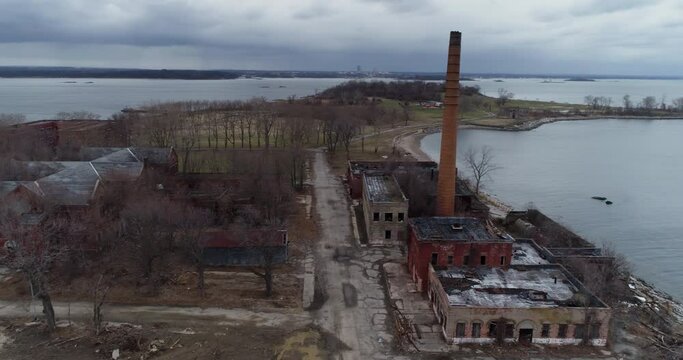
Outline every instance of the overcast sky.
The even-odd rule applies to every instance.
[[[340,70],[353,70],[358,64],[367,70],[440,72],[444,70],[449,30],[458,30],[463,32],[463,72],[623,74],[628,75],[683,75],[683,0],[483,0],[471,1],[449,0],[113,0],[0,0],[0,65],[24,65],[223,69]]]

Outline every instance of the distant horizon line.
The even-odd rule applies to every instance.
[[[86,73],[80,73],[78,77],[82,78],[90,73],[104,79],[101,72],[114,71],[134,71],[154,73],[176,72],[181,73],[208,74],[223,74],[256,76],[261,75],[291,75],[318,74],[317,79],[322,74],[335,74],[337,78],[341,75],[348,75],[362,78],[371,75],[396,75],[404,80],[411,75],[433,78],[445,77],[445,72],[423,71],[367,71],[345,70],[288,70],[266,69],[194,69],[172,68],[138,68],[114,67],[66,66],[48,66],[0,65],[0,78],[20,78],[24,77],[35,78],[56,78],[57,74],[51,73],[40,74],[36,73],[30,74],[31,70],[38,71],[86,71]],[[573,73],[527,73],[505,72],[462,72],[462,78],[476,77],[493,78],[497,77],[504,78],[546,78],[557,79],[562,78],[567,79],[571,78],[594,79],[626,79],[679,80],[683,79],[683,75],[642,75]],[[19,76],[22,74],[5,74],[9,70],[29,72],[28,76]],[[301,78],[306,78],[306,76],[295,76]]]

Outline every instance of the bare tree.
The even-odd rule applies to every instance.
[[[22,219],[22,215],[16,213],[9,207],[1,210],[0,219],[0,233],[5,240],[7,250],[0,255],[0,263],[9,269],[26,275],[33,296],[41,301],[48,326],[51,332],[56,326],[55,314],[50,295],[49,277],[52,270],[63,258],[66,251],[62,241],[68,237],[68,227],[66,222],[56,217],[49,217],[37,225],[25,223]]]
[[[499,106],[503,106],[510,100],[514,97],[514,94],[508,90],[503,88],[499,88],[497,92],[498,93],[498,97],[496,101]]]
[[[101,331],[102,319],[103,319],[102,312],[102,308],[109,290],[109,287],[105,285],[104,281],[104,276],[100,275],[98,279],[93,288],[93,325],[95,330],[95,334],[99,335]]]
[[[123,238],[126,242],[129,256],[137,263],[143,278],[150,278],[153,272],[155,260],[160,259],[172,245],[173,227],[181,216],[177,211],[177,207],[170,200],[156,194],[148,194],[131,197],[121,212],[121,225]]]
[[[623,107],[625,111],[630,111],[633,107],[633,103],[630,97],[631,96],[627,94],[623,96]]]
[[[640,107],[644,110],[648,112],[649,112],[655,109],[657,101],[655,97],[653,96],[648,96],[644,98],[643,98],[640,104]]]
[[[351,142],[358,131],[358,125],[356,119],[350,117],[344,116],[345,117],[337,118],[334,127],[339,139],[343,145],[348,159],[349,156]]]
[[[201,297],[205,297],[205,269],[206,265],[205,260],[206,238],[203,236],[207,227],[211,225],[213,216],[209,211],[192,207],[188,207],[183,210],[183,214],[177,224],[178,228],[176,234],[177,239],[180,241],[181,246],[189,260],[192,262],[196,270],[198,278],[197,286]]]
[[[233,232],[238,233],[243,240],[241,245],[250,249],[255,256],[250,270],[264,281],[264,291],[266,297],[271,297],[273,293],[273,282],[275,269],[281,259],[279,257],[285,239],[283,235],[284,224],[280,219],[276,219],[263,221],[258,210],[253,208],[249,209],[244,209],[241,215],[241,221],[232,228]]]
[[[473,148],[469,148],[465,154],[465,159],[467,167],[471,170],[475,187],[475,193],[479,194],[480,186],[485,179],[490,178],[490,174],[496,170],[501,168],[494,163],[494,157],[492,148],[488,146],[483,146],[479,152]]]
[[[678,97],[680,98],[673,99],[672,102],[673,109],[677,111],[683,111],[683,97]]]
[[[290,175],[291,185],[296,189],[301,189],[303,186],[305,174],[306,161],[307,159],[306,152],[304,147],[306,139],[305,134],[306,136],[308,122],[300,118],[294,118],[287,121],[287,129],[289,133],[290,143],[288,149],[291,164]]]
[[[257,247],[261,262],[259,271],[258,267],[252,267],[252,272],[264,280],[266,297],[271,297],[273,293],[273,278],[275,267],[277,264],[276,258],[278,250],[278,246],[275,246],[282,236],[280,228],[271,225],[260,229],[252,240],[252,246]]]
[[[413,118],[413,114],[411,110],[410,109],[410,103],[406,101],[407,102],[402,102],[400,103],[402,114],[402,115],[404,122],[404,126],[408,126],[409,121]]]

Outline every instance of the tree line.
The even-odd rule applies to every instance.
[[[620,104],[614,102],[612,97],[588,95],[584,97],[584,104],[593,110],[610,111],[617,111],[634,114],[643,113],[650,113],[654,111],[671,112],[683,112],[683,97],[676,98],[672,99],[670,103],[667,102],[667,97],[663,96],[659,99],[653,96],[647,96],[643,98],[638,102],[634,101],[628,93],[622,97]]]
[[[440,101],[444,90],[444,84],[440,82],[406,81],[393,81],[389,82],[381,81],[348,81],[325,90],[317,96],[324,99],[331,99],[346,104],[358,104],[367,102],[367,98],[383,98],[401,101]]]

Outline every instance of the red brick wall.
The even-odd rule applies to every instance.
[[[512,257],[512,243],[486,242],[473,242],[439,241],[429,242],[417,240],[412,228],[409,228],[408,259],[408,265],[410,272],[415,271],[415,274],[418,278],[422,292],[427,290],[428,276],[428,269],[433,252],[438,254],[436,266],[463,266],[464,256],[469,255],[470,266],[480,266],[480,256],[486,255],[486,266],[493,267],[508,267]],[[453,255],[453,263],[448,265],[448,256]],[[501,256],[505,256],[505,263],[501,265]]]
[[[347,171],[347,178],[348,184],[350,191],[350,195],[352,199],[358,199],[362,198],[362,190],[363,186],[362,181],[362,174],[358,175],[354,175],[349,168]]]

